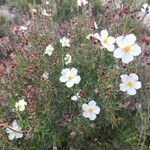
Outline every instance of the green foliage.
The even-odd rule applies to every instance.
[[[6,22],[6,17],[2,14],[0,12],[0,26],[4,25]]]
[[[77,14],[77,8],[75,4],[77,2],[73,0],[58,0],[57,2],[56,9],[55,13],[54,18],[56,21],[60,21],[61,22],[65,20],[68,20]]]
[[[32,7],[37,5],[40,4],[41,4],[41,0],[14,0],[16,1],[12,0],[6,0],[8,4],[9,3],[12,3],[13,5],[14,6],[25,13],[27,13]]]
[[[15,48],[15,67],[11,69],[9,73],[4,78],[0,84],[2,90],[7,91],[7,97],[4,105],[0,105],[0,119],[9,124],[15,119],[21,124],[25,137],[19,140],[9,141],[5,129],[7,126],[0,130],[0,149],[12,149],[19,150],[23,149],[32,150],[51,149],[55,146],[59,149],[107,150],[108,149],[134,150],[138,149],[139,133],[138,126],[141,118],[139,112],[135,107],[135,103],[139,97],[139,93],[135,98],[132,99],[134,106],[129,107],[125,104],[124,108],[120,106],[128,97],[120,92],[119,87],[121,74],[136,72],[140,67],[136,60],[125,67],[121,64],[119,60],[114,59],[113,54],[105,49],[100,47],[99,43],[95,44],[91,43],[86,37],[89,33],[93,33],[96,31],[91,29],[88,21],[86,21],[84,11],[80,10],[76,5],[76,1],[72,0],[59,0],[55,5],[53,18],[49,17],[45,19],[41,14],[37,14],[36,19],[32,18],[31,22],[34,27],[26,33],[16,35],[16,41],[19,41],[19,45]],[[69,89],[62,83],[58,80],[61,74],[61,70],[68,67],[74,67],[78,69],[78,73],[81,77],[81,83]],[[57,22],[69,21],[75,18],[76,19],[75,23],[68,27],[67,31],[62,32],[66,35],[72,36],[70,48],[63,48],[60,43],[60,35],[54,29]],[[87,103],[93,99],[96,101],[101,110],[95,121],[92,122],[82,116],[82,104]],[[121,26],[118,27],[119,33],[129,32],[131,28],[130,24],[132,21],[129,15],[122,18]],[[18,112],[14,111],[16,101],[21,99],[24,98],[28,103],[26,110],[23,112]],[[99,17],[99,13],[102,13],[101,6],[98,0],[94,0],[93,3],[95,8],[93,11],[94,19]],[[44,54],[45,48],[48,44],[52,44],[55,49],[51,57]],[[80,100],[76,102],[72,101],[70,98],[82,89],[83,93],[84,93]],[[67,66],[65,65],[64,58],[68,52],[73,58],[73,62]],[[49,73],[49,80],[42,80],[42,75],[45,71]],[[28,1],[16,1],[19,5],[25,7],[28,5]],[[114,36],[118,34],[113,28],[110,32]],[[40,30],[44,23],[45,29]],[[148,127],[144,130],[147,134]],[[58,23],[56,27],[60,27]],[[147,119],[145,122],[147,126]]]

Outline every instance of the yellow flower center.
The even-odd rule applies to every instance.
[[[90,113],[91,113],[95,110],[93,108],[89,107],[87,111]]]
[[[123,49],[125,52],[129,52],[131,48],[131,45],[127,44],[126,44]]]
[[[106,45],[108,42],[108,37],[105,37],[103,41]]]
[[[129,81],[127,85],[130,87],[133,87],[133,82]]]
[[[24,105],[19,104],[17,107],[18,110],[23,110],[24,109]]]
[[[70,82],[73,78],[73,77],[74,76],[70,75],[67,77]]]

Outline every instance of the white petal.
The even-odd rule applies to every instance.
[[[122,58],[124,54],[124,52],[121,48],[117,48],[114,52],[113,54],[115,58]]]
[[[148,9],[149,15],[150,13],[150,7],[149,5]]]
[[[17,121],[15,119],[12,124],[13,129],[14,128],[17,128],[18,126]]]
[[[125,83],[121,83],[120,86],[120,90],[124,92],[128,91],[127,90],[127,85]]]
[[[124,74],[120,76],[122,80],[122,82],[127,83],[129,79],[129,76],[126,74]]]
[[[78,71],[77,69],[73,68],[71,70],[71,74],[74,76],[76,76]]]
[[[96,114],[95,113],[91,113],[89,119],[92,121],[96,119]]]
[[[96,22],[94,20],[94,25],[95,29],[98,29],[98,26]]]
[[[74,81],[72,79],[71,81],[67,81],[66,84],[67,87],[70,88],[74,85]]]
[[[85,38],[89,39],[95,35],[92,34],[90,34]]]
[[[129,78],[130,76],[133,81],[137,81],[139,79],[137,75],[135,73],[131,73],[129,76]]]
[[[120,36],[116,38],[116,42],[119,47],[123,47],[124,42],[122,41],[124,41],[124,37],[122,36]]]
[[[101,38],[104,39],[107,37],[108,37],[108,31],[106,30],[102,30],[101,33]]]
[[[115,42],[115,38],[111,36],[109,36],[108,39],[108,43],[110,44],[114,44]]]
[[[83,104],[82,107],[82,108],[85,112],[88,108],[88,105],[87,104]]]
[[[95,114],[99,114],[100,110],[101,109],[97,106],[94,107],[94,112]]]
[[[95,107],[96,106],[96,102],[93,100],[92,100],[87,104],[90,106]]]
[[[88,4],[88,1],[86,0],[82,0],[82,1],[84,5]]]
[[[100,41],[101,41],[101,38],[99,34],[97,33],[96,33],[93,35],[94,37],[95,38]]]
[[[70,47],[70,44],[68,43],[66,43],[66,47]]]
[[[78,96],[76,95],[74,96],[73,97],[72,95],[71,100],[76,101],[78,100]]]
[[[107,45],[106,47],[108,51],[113,52],[115,48],[115,45],[111,44],[113,45]]]
[[[146,7],[150,6],[146,3],[144,5],[143,3],[143,8],[146,9],[148,8]]]
[[[81,0],[77,0],[77,4],[78,6],[82,6],[81,3],[82,5]]]
[[[62,76],[63,75],[65,74],[65,75],[69,73],[70,73],[70,69],[68,68],[64,69],[61,71]]]
[[[78,75],[74,77],[73,81],[75,84],[79,84],[81,80],[81,77]]]
[[[63,39],[60,39],[60,43],[63,43]]]
[[[138,81],[134,83],[134,88],[136,89],[140,89],[141,87],[141,83],[142,82]]]
[[[129,45],[133,45],[136,41],[136,36],[133,34],[128,34],[130,35],[126,35],[125,38],[126,43],[131,44]]]
[[[125,53],[127,54],[123,55],[122,60],[123,63],[127,64],[131,62],[132,60],[133,62],[134,57],[130,54]]]
[[[23,133],[16,133],[16,138],[19,139],[17,138],[22,138],[23,137]]]
[[[61,81],[59,82],[67,82],[67,77],[64,75],[62,75],[59,80]]]
[[[13,132],[10,128],[6,128],[6,133],[12,133]]]
[[[131,87],[127,89],[127,93],[130,95],[135,95],[136,93],[136,89],[132,87]]]
[[[18,101],[20,102],[18,103],[24,104],[22,105],[27,105],[27,102],[23,99]]]
[[[14,133],[10,133],[8,136],[9,141],[10,140],[13,140],[15,138],[15,134]]]
[[[19,126],[16,128],[14,129],[17,131],[21,131],[22,128]]]
[[[134,44],[131,48],[131,49],[130,53],[134,56],[137,56],[141,54],[141,47],[136,44]]]
[[[141,8],[141,11],[144,13],[147,11],[143,8]]]
[[[83,115],[85,118],[89,118],[90,117],[90,113],[86,111],[85,112],[84,110]]]
[[[24,111],[25,110],[25,106],[23,104],[21,107],[20,105],[19,111]]]

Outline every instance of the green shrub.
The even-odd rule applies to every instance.
[[[11,57],[8,64],[4,64],[9,68],[4,68],[3,75],[1,72],[1,89],[7,91],[6,97],[4,104],[0,104],[0,118],[3,122],[3,128],[0,133],[1,140],[0,145],[0,149],[25,149],[29,150],[54,149],[83,149],[88,150],[110,149],[135,150],[140,148],[139,140],[141,121],[141,114],[142,108],[137,109],[136,105],[139,101],[140,90],[137,91],[137,95],[131,96],[123,93],[119,88],[121,81],[120,75],[125,74],[129,74],[133,72],[138,73],[141,68],[137,58],[132,62],[127,65],[122,64],[120,60],[113,57],[113,53],[109,51],[101,45],[99,41],[94,38],[87,39],[87,34],[98,32],[101,30],[93,28],[93,23],[98,16],[98,12],[103,12],[101,7],[95,6],[96,10],[92,11],[95,16],[89,17],[86,13],[89,7],[79,8],[74,1],[67,1],[63,0],[53,4],[57,6],[51,16],[42,16],[41,12],[36,14],[32,19],[27,31],[23,32],[19,30],[15,37],[19,43]],[[104,17],[99,21],[103,25],[107,22],[110,35],[117,37],[125,32],[127,33],[133,29],[134,20],[130,20],[131,16],[127,13],[123,15],[117,25],[113,21],[110,25],[108,19]],[[66,87],[65,83],[60,82],[60,78],[62,69],[75,67],[77,69],[81,79],[80,83],[70,88]],[[94,99],[101,110],[96,119],[92,121],[83,117],[82,105],[90,101]],[[5,129],[16,119],[24,134],[23,138],[9,142]],[[15,105],[17,101],[23,99],[28,103],[24,112],[15,111]],[[61,47],[60,39],[65,36],[71,40],[70,47]],[[54,48],[51,57],[44,54],[46,48],[50,43]],[[64,59],[67,53],[72,56],[72,63],[66,65]],[[80,91],[81,98],[75,102],[71,100],[71,97]],[[45,71],[49,73],[48,79],[43,80],[42,76]],[[117,29],[110,26],[114,23],[117,27]],[[105,29],[106,27],[100,25],[100,28]],[[111,10],[112,14],[116,10]],[[99,2],[94,0],[95,4]],[[106,12],[110,15],[110,11]],[[146,128],[145,132],[148,133]],[[137,31],[132,30],[136,33]]]

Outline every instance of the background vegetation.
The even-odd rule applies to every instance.
[[[13,1],[9,0],[4,3],[11,8],[15,7],[21,16],[25,14],[27,20],[29,19],[30,23],[25,34],[15,29],[20,26],[18,24],[5,22],[9,33],[7,35],[13,44],[13,52],[7,53],[1,57],[0,72],[1,81],[0,84],[1,93],[0,103],[0,135],[0,149],[5,150],[18,150],[25,149],[29,150],[54,149],[65,149],[76,150],[74,149],[105,150],[130,150],[149,149],[150,135],[150,110],[148,90],[149,88],[149,68],[147,63],[143,63],[144,56],[138,58],[127,66],[124,66],[120,61],[113,58],[111,53],[104,49],[100,48],[99,43],[87,40],[86,37],[89,33],[98,32],[104,29],[108,29],[111,35],[116,36],[133,32],[138,37],[138,41],[144,50],[144,54],[148,46],[142,40],[147,31],[141,29],[139,25],[141,21],[136,19],[135,15],[138,8],[133,7],[133,1],[126,0],[122,2],[121,7],[117,8],[114,2],[104,6],[97,0],[90,1],[91,3],[83,9],[78,7],[75,0],[49,0],[50,4],[48,5],[41,1],[25,0],[17,0]],[[126,73],[136,72],[143,83],[142,88],[136,96],[129,96],[119,91],[120,75]],[[81,77],[81,83],[69,89],[61,83],[59,81],[61,70],[67,67],[74,67],[78,69],[78,73]],[[100,107],[101,111],[96,120],[92,122],[82,116],[82,104],[87,102],[93,98]],[[25,137],[19,140],[9,141],[5,129],[14,119],[18,120],[22,127]],[[14,111],[15,101],[24,98],[28,103],[27,109],[22,113]],[[71,38],[71,48],[63,48],[58,40],[64,36]],[[52,44],[55,49],[52,56],[43,56],[45,48],[48,44]],[[67,66],[65,65],[64,58],[68,52],[73,58],[73,62]],[[81,91],[81,99],[77,102],[72,101],[71,97],[79,91]],[[49,73],[49,80],[42,80],[41,77],[45,70]],[[41,10],[46,9],[50,16],[48,17],[42,15]],[[94,21],[97,22],[99,29],[94,29]],[[0,46],[2,53],[5,51],[2,43]],[[37,10],[36,13],[33,13],[33,8]]]

